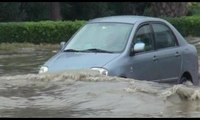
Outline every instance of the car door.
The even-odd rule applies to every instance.
[[[155,41],[156,45],[156,55],[154,56],[156,60],[158,66],[159,76],[162,82],[163,81],[173,81],[178,79],[180,73],[181,67],[181,61],[180,48],[178,45],[177,39],[169,27],[163,23],[153,23],[151,24],[154,32]]]
[[[133,49],[134,45],[138,42],[142,42],[145,43],[145,50],[141,52],[135,53],[133,54],[135,55],[130,56],[129,62],[130,64],[129,68],[130,68],[129,72],[128,77],[130,77],[141,80],[157,80],[158,78],[158,72],[157,68],[156,63],[153,57],[155,56],[155,44],[153,38],[153,33],[151,28],[149,24],[147,23],[138,27],[138,29],[137,29],[133,39],[132,44],[130,49]]]

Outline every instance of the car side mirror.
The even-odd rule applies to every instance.
[[[66,42],[62,41],[60,44],[60,50],[63,49],[64,45],[65,47]]]
[[[145,50],[145,44],[141,42],[138,42],[140,43],[136,43],[132,48],[131,51],[130,56],[133,56],[135,53],[142,52]]]
[[[135,53],[142,52],[145,50],[145,44],[141,42],[140,43],[136,43],[134,46],[134,51]]]

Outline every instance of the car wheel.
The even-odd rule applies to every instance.
[[[189,85],[193,84],[192,83],[192,81],[185,76],[182,76],[180,82],[180,84]]]
[[[128,78],[123,75],[119,76],[122,78]]]
[[[180,82],[181,84],[187,81],[188,81],[186,77],[184,76],[182,76],[180,80]]]

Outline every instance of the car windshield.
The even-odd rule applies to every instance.
[[[124,49],[128,40],[128,38],[133,26],[132,24],[114,23],[91,23],[87,24],[78,31],[75,35],[69,42],[65,48],[64,51],[79,52],[106,52],[110,53],[115,52],[122,52]]]

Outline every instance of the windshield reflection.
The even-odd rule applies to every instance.
[[[64,51],[70,50],[74,50],[72,51],[74,52],[86,51],[91,52],[111,52],[109,53],[118,52],[122,52],[124,49],[128,40],[130,32],[131,32],[133,26],[132,24],[114,23],[89,23],[91,24],[87,24],[83,27],[82,27],[80,31],[76,33],[76,34],[69,42],[65,48]],[[67,52],[73,52],[71,51],[69,51]]]

